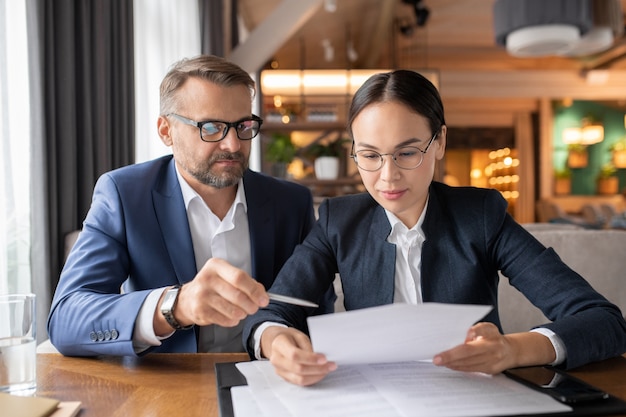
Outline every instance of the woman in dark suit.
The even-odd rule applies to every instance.
[[[399,70],[373,76],[355,94],[350,108],[348,130],[353,139],[352,157],[357,165],[367,193],[329,199],[320,206],[318,221],[309,235],[283,267],[272,287],[274,292],[315,300],[330,286],[336,273],[340,274],[347,310],[400,302],[409,303],[436,302],[493,305],[494,309],[479,323],[471,327],[463,344],[435,356],[432,363],[457,370],[497,373],[513,367],[548,364],[569,368],[621,354],[626,351],[626,323],[619,309],[599,294],[580,276],[564,264],[553,250],[542,245],[507,213],[507,203],[496,190],[465,187],[451,187],[433,181],[435,163],[444,157],[447,131],[441,99],[435,87],[424,77],[413,71]],[[315,384],[337,367],[322,354],[314,352],[306,332],[306,319],[310,309],[272,302],[269,306],[250,318],[244,331],[244,340],[252,357],[269,359],[283,378],[299,385]],[[498,274],[499,270],[552,321],[527,332],[502,335],[497,307]]]

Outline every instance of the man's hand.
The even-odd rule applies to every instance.
[[[320,381],[330,372],[336,370],[337,366],[334,362],[328,362],[324,354],[314,353],[309,337],[295,328],[287,328],[276,326],[270,326],[261,334],[261,352],[263,356],[268,358],[275,368],[277,374],[287,381],[302,386],[312,385]]]
[[[554,361],[557,356],[549,339],[540,333],[528,332],[502,335],[494,324],[483,322],[471,327],[467,334],[465,343],[437,355],[432,359],[435,365],[447,367],[454,370],[469,372],[481,372],[489,374],[496,374],[511,368],[525,366],[545,365]]]
[[[183,285],[180,290],[176,307],[173,313],[177,321],[183,326],[194,324],[199,325],[217,324],[226,327],[231,327],[235,326],[248,315],[253,314],[260,308],[268,305],[269,299],[262,284],[255,280],[242,270],[231,265],[223,259],[211,258],[204,265],[193,280]],[[154,323],[156,335],[165,335],[171,333],[172,329],[166,322],[159,309],[156,310]]]

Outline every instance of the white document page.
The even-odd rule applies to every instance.
[[[320,417],[410,417],[417,416],[440,417],[502,416],[511,415],[553,413],[571,411],[570,407],[560,403],[548,396],[526,387],[502,375],[490,376],[482,374],[457,372],[425,362],[411,362],[341,366],[319,383],[308,387],[302,387],[291,384],[276,375],[272,365],[267,361],[255,361],[236,364],[247,380],[248,386],[231,388],[235,417]]]
[[[490,306],[433,303],[415,304],[393,304],[345,312],[308,317],[309,331],[314,351],[325,354],[328,360],[343,364],[354,364],[392,362],[412,360],[430,360],[434,355],[463,343],[470,327],[485,316],[493,308]]]

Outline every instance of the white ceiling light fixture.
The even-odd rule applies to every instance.
[[[506,47],[509,54],[519,57],[563,56],[585,56],[605,50],[612,46],[616,34],[622,35],[623,26],[620,0],[497,0],[494,4],[494,30],[496,37],[496,43]]]
[[[607,27],[595,27],[589,31],[586,35],[581,37],[581,39],[573,44],[570,48],[565,50],[561,55],[575,57],[579,57],[591,55],[597,52],[603,51],[611,47],[614,41],[613,31]]]
[[[509,54],[519,57],[533,57],[563,54],[576,42],[580,40],[582,34],[588,32],[592,26],[590,0],[497,0],[494,4],[494,30],[497,43],[506,47]]]
[[[334,48],[330,40],[331,39],[326,38],[321,41],[321,42],[324,52],[324,58],[326,62],[332,62],[334,59],[334,52],[335,54]]]
[[[324,8],[327,12],[332,13],[336,12],[337,8],[337,0],[325,0],[324,4]]]
[[[613,44],[616,38],[621,37],[624,31],[621,3],[619,0],[591,0],[593,23],[593,27],[563,55],[567,56],[576,57],[586,56],[609,49]]]
[[[513,31],[507,36],[506,43],[506,48],[512,56],[523,57],[543,56],[563,54],[567,53],[571,48],[571,46],[581,39],[580,31],[576,26],[564,24],[552,24],[550,25],[545,25],[524,27]]]
[[[355,48],[352,40],[348,40],[347,45],[346,52],[348,60],[353,63],[357,61],[358,57],[358,53]]]

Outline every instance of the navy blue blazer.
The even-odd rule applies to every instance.
[[[567,350],[567,361],[563,366],[569,368],[624,353],[626,349],[626,323],[619,309],[593,290],[585,280],[563,263],[553,249],[545,247],[507,213],[507,203],[496,190],[465,187],[450,187],[433,181],[429,193],[429,201],[423,224],[425,239],[421,262],[421,285],[424,302],[435,302],[491,305],[495,308],[483,319],[499,326],[497,291],[499,269],[510,279],[510,283],[519,290],[553,322],[544,326],[554,331],[563,341]],[[345,299],[345,309],[350,310],[393,303],[396,246],[387,242],[391,227],[383,208],[367,193],[329,199],[320,206],[318,222],[302,245],[298,246],[279,274],[271,290],[277,293],[316,300],[332,282],[336,272],[340,273]],[[306,331],[307,309],[273,302],[248,319],[243,335],[249,354],[253,357],[251,332],[262,322],[272,320]]]
[[[104,174],[96,183],[91,207],[77,241],[66,262],[53,300],[48,322],[48,331],[52,344],[64,354],[81,356],[103,354],[133,355],[132,338],[135,320],[143,302],[151,289],[189,282],[197,273],[187,215],[172,156],[167,156],[148,162],[129,166]],[[268,288],[284,263],[310,230],[315,220],[311,193],[306,187],[247,170],[243,178],[247,202],[252,260],[252,275]],[[179,331],[151,351],[160,352],[197,352],[195,331]],[[122,283],[126,293],[120,294]]]

